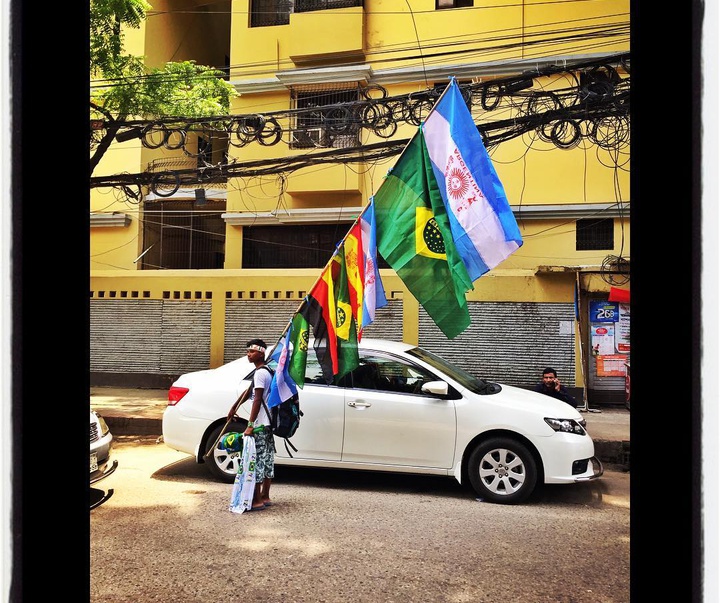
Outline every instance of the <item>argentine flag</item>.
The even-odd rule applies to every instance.
[[[271,360],[275,360],[277,364],[270,387],[267,402],[268,408],[272,408],[291,398],[298,393],[296,384],[288,372],[290,355],[289,344],[292,331],[292,323],[291,323],[284,338],[281,339],[273,352],[271,356]]]
[[[434,173],[448,214],[452,234],[455,244],[470,277],[474,281],[507,258],[523,244],[522,238],[502,185],[482,141],[481,136],[463,99],[454,77],[448,87],[423,124],[422,129]]]
[[[364,264],[363,268],[364,280],[362,328],[366,327],[374,321],[377,308],[382,308],[388,304],[377,264],[377,255],[375,209],[372,196],[368,206],[361,216],[360,223]]]

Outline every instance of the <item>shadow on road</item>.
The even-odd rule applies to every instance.
[[[387,473],[340,469],[276,466],[274,483],[294,485],[313,488],[369,492],[415,493],[452,498],[479,500],[475,492],[467,485],[458,484],[454,478],[411,474]],[[595,481],[576,484],[550,485],[540,485],[527,502],[531,504],[556,505],[578,504],[596,506],[614,502],[617,496],[611,493],[610,479],[619,479],[612,473],[606,473],[603,477]],[[191,456],[158,469],[152,476],[153,479],[192,482],[197,484],[218,483],[203,465],[195,463]],[[617,473],[618,478],[623,480],[623,474]]]

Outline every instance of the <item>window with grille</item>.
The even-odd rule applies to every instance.
[[[289,24],[290,15],[293,11],[293,0],[251,0],[250,17],[250,27],[261,27],[268,26],[285,25]]]
[[[436,9],[451,8],[473,7],[473,0],[436,0]]]
[[[306,12],[329,9],[352,7],[363,7],[363,0],[295,0],[295,12]]]
[[[143,217],[144,247],[146,251],[142,257],[142,269],[220,269],[224,268],[225,244],[225,223],[221,216],[225,211],[226,201],[212,201],[205,198],[204,189],[198,189],[202,192],[196,195],[196,200],[172,200],[148,202],[145,206]]]
[[[614,219],[581,219],[576,221],[576,250],[610,250],[614,249]]]
[[[295,122],[295,126],[291,134],[291,148],[307,148],[322,147],[343,148],[354,147],[360,144],[357,120],[353,118],[353,111],[342,103],[351,103],[359,99],[358,87],[347,90],[329,90],[325,89],[312,91],[293,91],[293,101],[295,108],[299,110]]]
[[[323,268],[331,258],[336,246],[347,233],[352,224],[348,222],[333,224],[309,224],[286,226],[246,226],[243,230],[243,268]],[[382,268],[389,267],[378,255],[378,266]]]
[[[227,139],[223,140],[215,136],[206,137],[202,135],[198,135],[197,140],[197,155],[196,166],[198,169],[221,163],[227,164],[229,151],[228,148]],[[163,160],[155,160],[151,165],[163,165]],[[227,182],[226,178],[221,182]],[[174,161],[175,165],[179,162]],[[220,182],[217,178],[215,181]]]

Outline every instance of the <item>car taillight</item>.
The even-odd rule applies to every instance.
[[[184,387],[171,386],[168,393],[168,406],[173,406],[177,404],[189,391],[189,389]]]

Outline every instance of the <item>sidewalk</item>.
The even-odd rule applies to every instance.
[[[137,435],[162,436],[162,415],[167,404],[167,389],[142,389],[107,387],[90,387],[90,406],[103,416],[114,435]],[[595,454],[606,465],[620,465],[629,471],[630,463],[630,411],[624,408],[614,407],[602,407],[599,412],[589,411],[580,411],[587,423],[586,427],[595,444]]]

